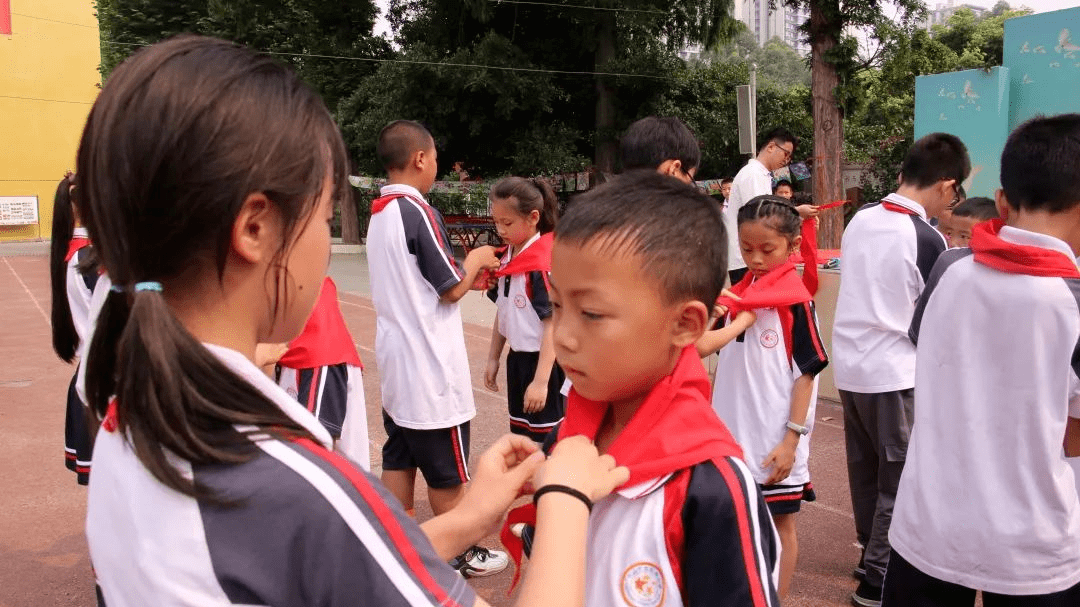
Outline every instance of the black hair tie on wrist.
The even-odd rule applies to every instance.
[[[591,513],[593,506],[592,501],[582,492],[568,486],[556,484],[550,484],[542,487],[535,491],[533,498],[534,505],[538,506],[539,498],[545,494],[554,492],[567,494],[580,500],[586,505],[589,512]]]

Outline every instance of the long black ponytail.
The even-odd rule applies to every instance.
[[[67,273],[68,263],[66,258],[75,225],[75,214],[71,192],[74,185],[74,177],[68,174],[59,182],[54,198],[50,252],[51,306],[52,342],[53,348],[57,355],[66,362],[72,362],[79,344],[79,337],[75,327],[67,294]]]

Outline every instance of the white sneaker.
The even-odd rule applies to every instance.
[[[503,551],[487,549],[479,546],[473,546],[454,559],[451,564],[465,578],[478,577],[484,577],[496,574],[506,569],[509,563],[508,555]]]

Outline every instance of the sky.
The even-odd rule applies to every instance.
[[[1032,9],[1035,13],[1040,13],[1080,6],[1080,0],[1014,0],[1009,2],[1015,9],[1024,6]],[[389,23],[381,16],[375,25],[375,35],[383,34],[390,35]],[[957,4],[964,3],[991,8],[998,0],[956,0]],[[939,3],[944,5],[947,0],[926,0],[928,6],[932,11]],[[388,4],[388,0],[375,0],[383,14]],[[583,4],[588,4],[588,0],[575,0]]]

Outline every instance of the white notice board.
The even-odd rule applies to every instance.
[[[38,208],[38,196],[0,196],[0,225],[33,225],[39,223]]]

